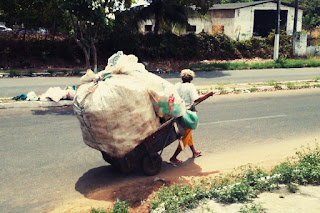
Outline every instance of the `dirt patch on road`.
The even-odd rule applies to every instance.
[[[265,170],[269,170],[276,165],[284,161],[289,157],[294,156],[296,152],[304,146],[313,146],[317,138],[319,139],[320,135],[308,138],[295,138],[279,143],[274,143],[259,145],[259,144],[248,147],[236,147],[233,151],[226,153],[220,153],[213,155],[205,155],[199,158],[186,160],[180,167],[175,167],[168,163],[164,162],[163,169],[159,175],[152,177],[147,177],[136,174],[125,176],[113,177],[101,177],[93,177],[89,174],[84,174],[83,180],[79,179],[80,183],[88,185],[86,189],[81,192],[84,196],[83,198],[68,201],[60,205],[61,206],[50,213],[74,213],[89,212],[91,208],[100,209],[110,209],[116,199],[125,200],[131,203],[131,207],[130,212],[149,212],[148,201],[152,197],[152,192],[157,190],[164,185],[168,186],[180,180],[187,182],[193,178],[199,178],[205,176],[212,176],[218,173],[228,173],[241,166],[246,165],[258,166]],[[298,205],[294,198],[292,202],[283,202],[283,205],[287,205],[287,209],[292,209],[292,205]],[[155,177],[165,181],[154,181]],[[299,195],[299,199],[303,201],[303,195]],[[273,202],[272,199],[264,201],[266,202]],[[120,181],[113,181],[119,177]],[[315,186],[314,190],[320,189]]]

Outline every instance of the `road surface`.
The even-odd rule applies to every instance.
[[[266,82],[272,80],[282,81],[287,80],[309,80],[320,76],[320,68],[292,68],[290,69],[274,69],[252,70],[215,71],[209,72],[197,72],[196,77],[193,82],[196,85],[210,85],[220,83],[249,83]],[[0,97],[12,97],[33,91],[38,95],[46,92],[48,88],[60,86],[63,90],[66,86],[78,85],[80,82],[80,77],[25,77],[23,78],[4,78],[0,79]],[[181,81],[178,73],[167,73],[159,75],[172,83],[176,83]]]
[[[0,212],[45,212],[52,210],[68,200],[73,199],[90,198],[90,200],[105,200],[114,202],[118,198],[143,189],[143,194],[135,199],[142,200],[153,191],[147,187],[153,184],[154,177],[144,177],[140,172],[127,175],[120,174],[102,160],[99,152],[88,147],[83,143],[79,124],[70,107],[63,108],[33,109],[10,109],[0,110],[0,148],[1,161],[0,180]],[[320,89],[307,89],[303,90],[216,96],[198,105],[198,114],[201,124],[194,132],[195,144],[196,148],[202,150],[203,156],[198,159],[212,165],[220,162],[210,162],[211,157],[220,154],[225,154],[256,145],[267,145],[280,144],[285,140],[319,136],[320,128],[318,116],[320,112]],[[162,173],[170,171],[175,176],[176,168],[166,162],[177,147],[175,143],[164,149]],[[196,160],[190,164],[195,166],[187,172],[191,176],[204,175]],[[187,149],[178,156],[182,161],[189,161],[192,153]],[[217,172],[213,170],[205,174]],[[181,177],[177,173],[175,178]]]

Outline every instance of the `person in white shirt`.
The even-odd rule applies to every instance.
[[[180,74],[182,81],[182,83],[178,83],[175,85],[179,95],[184,101],[186,105],[187,108],[193,104],[195,102],[200,102],[203,100],[203,96],[199,96],[199,95],[195,87],[191,82],[195,76],[194,72],[192,70],[188,69],[183,69]],[[190,129],[185,129],[185,134],[182,138],[183,145],[183,149],[188,145],[190,148],[193,154],[193,158],[195,158],[201,156],[201,151],[195,149],[193,143],[192,130]],[[180,143],[179,144],[173,156],[169,159],[171,163],[176,164],[182,163],[182,161],[177,159],[177,157],[182,150]]]

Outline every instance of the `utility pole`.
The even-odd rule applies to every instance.
[[[299,0],[295,0],[295,6],[294,21],[293,30],[292,39],[292,43],[293,53],[295,56],[295,42],[296,38],[297,24],[298,14]]]
[[[280,15],[281,11],[280,8],[281,0],[278,0],[277,3],[277,19],[275,35],[274,46],[274,61],[278,60],[279,56],[279,44],[280,38],[279,34],[280,30]]]
[[[293,36],[294,36],[297,30],[297,24],[298,14],[299,0],[295,0],[295,6],[294,21],[293,32]]]

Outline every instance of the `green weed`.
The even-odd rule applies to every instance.
[[[219,176],[212,179],[204,179],[198,182],[194,182],[191,184],[183,184],[180,182],[169,187],[165,186],[155,193],[154,198],[151,202],[153,209],[160,208],[167,212],[180,212],[187,209],[195,208],[202,199],[215,199],[220,202],[226,203],[245,202],[255,197],[260,193],[266,191],[271,191],[279,186],[279,184],[286,184],[290,192],[296,192],[298,189],[297,184],[313,184],[320,185],[320,148],[318,143],[315,148],[304,148],[300,151],[296,153],[296,156],[277,166],[269,173],[267,173],[258,168],[241,168],[241,171],[234,175],[230,174],[225,176]],[[265,209],[259,204],[252,203],[251,205],[245,204],[240,212],[265,212]]]
[[[315,77],[312,79],[316,82],[318,82],[320,79],[320,77]]]
[[[50,69],[46,71],[51,74],[51,75],[55,73],[56,72],[58,71]]]
[[[257,203],[254,202],[250,203],[246,203],[241,207],[239,212],[242,213],[265,213],[267,209],[263,207],[261,203]]]
[[[91,209],[90,213],[107,213],[105,210],[97,209]]]
[[[253,87],[249,89],[250,92],[254,92],[258,91],[258,88],[254,87]]]
[[[310,83],[306,83],[302,85],[301,84],[301,88],[310,88],[310,86],[311,88]]]
[[[297,87],[293,82],[289,82],[285,85],[291,90],[297,89]]]
[[[206,71],[219,70],[229,70],[256,69],[260,69],[281,68],[291,68],[312,67],[319,67],[320,65],[320,61],[316,60],[308,59],[290,59],[280,58],[276,61],[258,62],[254,63],[236,62],[214,63],[204,64],[202,63],[190,65],[189,69],[194,69]]]
[[[19,71],[15,70],[9,70],[9,75],[10,77],[21,76],[21,73]]]
[[[76,69],[73,69],[72,74],[75,75],[80,75],[80,74],[82,70],[78,68],[74,68]]]
[[[125,201],[120,201],[118,198],[117,200],[113,207],[112,212],[113,213],[128,213],[129,204]]]
[[[298,185],[293,183],[289,183],[286,185],[288,188],[289,192],[294,193],[296,193],[298,189]]]

